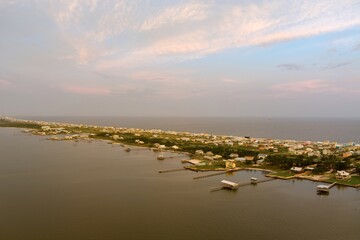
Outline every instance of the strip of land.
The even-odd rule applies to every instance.
[[[360,187],[360,145],[353,142],[343,144],[327,141],[321,142],[286,140],[262,138],[243,137],[184,132],[166,131],[158,129],[149,129],[129,128],[52,122],[24,120],[7,117],[0,117],[0,127],[8,127],[25,128],[24,132],[36,135],[47,136],[48,140],[61,141],[91,141],[95,139],[106,140],[115,145],[126,145],[150,148],[155,151],[172,151],[189,155],[191,159],[183,161],[193,164],[185,168],[196,171],[235,171],[245,169],[269,171],[268,176],[284,179],[298,178],[331,183],[336,181],[338,185]],[[164,155],[159,155],[158,159],[165,159]],[[128,146],[125,150],[132,151]]]

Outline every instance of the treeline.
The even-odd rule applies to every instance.
[[[266,159],[267,164],[275,165],[285,170],[289,169],[292,167],[302,167],[314,164],[315,162],[316,157],[308,157],[300,155],[277,154],[276,154],[271,154],[273,155],[269,155]]]
[[[256,157],[260,152],[257,150],[249,147],[237,146],[220,145],[210,144],[205,144],[200,142],[186,141],[181,141],[174,138],[158,137],[153,137],[144,135],[138,136],[133,135],[135,134],[129,133],[123,133],[118,135],[124,138],[121,142],[129,144],[134,144],[136,139],[144,142],[144,146],[152,147],[156,143],[170,147],[174,145],[178,146],[180,151],[189,152],[190,154],[194,154],[196,150],[201,150],[205,152],[211,151],[214,154],[220,155],[224,158],[229,158],[230,154],[235,153],[239,154],[240,157],[247,156],[252,156]],[[104,137],[108,134],[102,132],[96,135],[100,137]]]
[[[269,164],[275,165],[285,170],[289,169],[292,167],[304,167],[310,165],[317,164],[313,172],[319,174],[332,169],[337,170],[345,170],[351,168],[351,159],[347,158],[343,159],[335,155],[323,156],[319,158],[314,156],[310,157],[299,155],[276,154],[267,156],[266,162]],[[360,169],[358,166],[357,168],[359,171]]]

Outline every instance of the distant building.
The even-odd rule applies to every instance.
[[[234,159],[235,161],[244,162],[247,160],[243,157],[238,157]]]
[[[345,158],[349,157],[353,155],[353,152],[350,151],[348,152],[343,153],[343,158]]]

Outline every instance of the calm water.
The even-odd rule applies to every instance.
[[[354,141],[360,144],[360,119],[340,119],[288,118],[195,118],[173,117],[79,117],[22,117],[25,119],[29,119],[50,121],[76,123],[80,123],[124,127],[130,127],[150,129],[154,128],[158,129],[167,130],[198,132],[239,136],[249,135],[253,137],[260,137],[280,139],[308,140],[315,141],[322,141],[327,140],[345,143]]]
[[[245,171],[229,176],[222,176],[193,180],[199,173],[185,171],[162,174],[156,173],[160,169],[168,169],[181,167],[180,158],[161,161],[156,160],[156,154],[148,150],[141,150],[125,153],[122,147],[109,145],[104,142],[54,142],[45,140],[41,137],[25,135],[17,129],[0,129],[0,240],[65,240],[172,239],[275,239],[282,240],[295,239],[358,240],[360,235],[360,190],[351,188],[333,188],[328,196],[317,195],[315,189],[316,183],[308,181],[289,181],[277,180],[253,186],[240,187],[237,192],[226,191],[210,192],[210,188],[216,186],[224,178],[234,182],[248,181],[251,176],[263,178],[262,172]]]

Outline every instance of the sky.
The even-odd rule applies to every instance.
[[[175,0],[0,0],[0,115],[7,116],[183,116],[252,117],[343,117],[360,118],[360,0],[276,0],[272,1],[230,0],[185,1]]]

